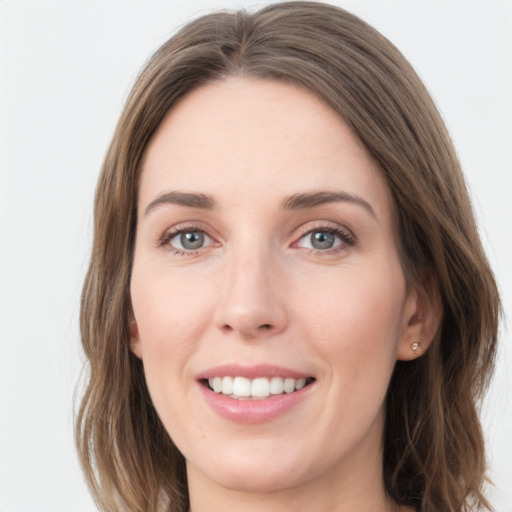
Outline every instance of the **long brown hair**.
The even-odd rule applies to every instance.
[[[488,382],[495,355],[500,304],[496,284],[482,248],[461,170],[452,143],[435,105],[412,67],[392,44],[369,25],[340,8],[314,2],[292,2],[270,5],[257,12],[211,13],[187,25],[157,51],[140,74],[127,101],[106,156],[96,192],[93,251],[82,294],[81,319],[82,344],[89,363],[88,383],[76,421],[76,438],[84,472],[101,510],[153,512],[162,508],[175,512],[187,510],[188,501],[184,460],[160,422],[147,391],[141,362],[129,352],[130,297],[129,290],[141,162],[146,146],[167,112],[186,94],[205,83],[235,75],[283,81],[313,91],[336,111],[357,135],[378,164],[393,196],[402,264],[409,284],[425,291],[439,290],[444,314],[441,326],[427,353],[414,361],[397,363],[388,391],[384,447],[384,482],[389,496],[397,503],[423,511],[464,511],[490,508],[482,493],[486,464],[478,407]]]

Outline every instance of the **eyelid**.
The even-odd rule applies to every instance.
[[[311,222],[307,222],[298,228],[299,233],[298,234],[299,237],[309,233],[316,230],[324,230],[334,232],[340,232],[356,241],[357,239],[353,232],[348,228],[336,222],[324,220],[316,220]]]
[[[357,239],[351,230],[339,224],[329,221],[314,221],[316,222],[306,224],[300,227],[298,236],[294,239],[297,240],[291,245],[297,247],[302,247],[308,250],[314,251],[319,254],[327,254],[339,251],[355,245],[357,243]],[[306,236],[316,231],[323,231],[331,233],[338,237],[341,241],[341,243],[329,249],[319,249],[303,247],[298,243]]]
[[[306,223],[298,228],[298,232],[291,246],[301,248],[325,255],[335,253],[353,246],[357,243],[357,239],[351,230],[346,227],[335,222],[321,220]],[[201,221],[185,221],[177,224],[167,229],[163,233],[158,239],[158,246],[167,246],[168,249],[178,254],[187,256],[194,255],[210,247],[220,245],[216,236],[211,234],[211,229]],[[332,233],[340,239],[340,243],[331,248],[323,249],[310,248],[300,245],[300,241],[306,236],[316,231],[323,231]],[[183,232],[202,232],[209,241],[208,245],[203,246],[197,249],[188,249],[176,247],[170,244],[171,240]]]
[[[168,249],[182,255],[195,255],[200,251],[209,247],[213,246],[218,243],[215,237],[210,232],[211,230],[206,227],[202,222],[186,222],[180,223],[164,231],[158,240],[158,246],[168,246]],[[210,243],[206,246],[195,249],[187,249],[171,246],[170,241],[179,235],[185,232],[201,232],[209,239]]]

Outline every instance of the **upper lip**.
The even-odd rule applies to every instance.
[[[197,375],[197,380],[202,380],[217,377],[231,376],[234,377],[239,376],[251,379],[262,377],[271,377],[294,378],[296,379],[312,377],[312,376],[296,370],[280,366],[265,364],[260,364],[247,366],[239,364],[226,364],[209,368]]]

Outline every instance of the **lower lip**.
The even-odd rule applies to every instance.
[[[284,414],[304,399],[309,394],[312,383],[299,390],[288,394],[285,393],[260,400],[243,400],[233,399],[219,393],[216,393],[201,383],[198,383],[205,400],[212,410],[222,417],[231,421],[239,423],[251,424],[267,422]]]

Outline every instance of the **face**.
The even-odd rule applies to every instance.
[[[397,358],[407,358],[416,329],[417,297],[406,286],[393,229],[391,196],[374,162],[340,117],[310,93],[282,83],[235,78],[205,85],[190,94],[169,112],[148,146],[141,177],[131,292],[134,316],[131,349],[142,360],[152,401],[169,434],[186,459],[189,478],[230,489],[272,491],[349,477],[380,467],[385,394]]]

